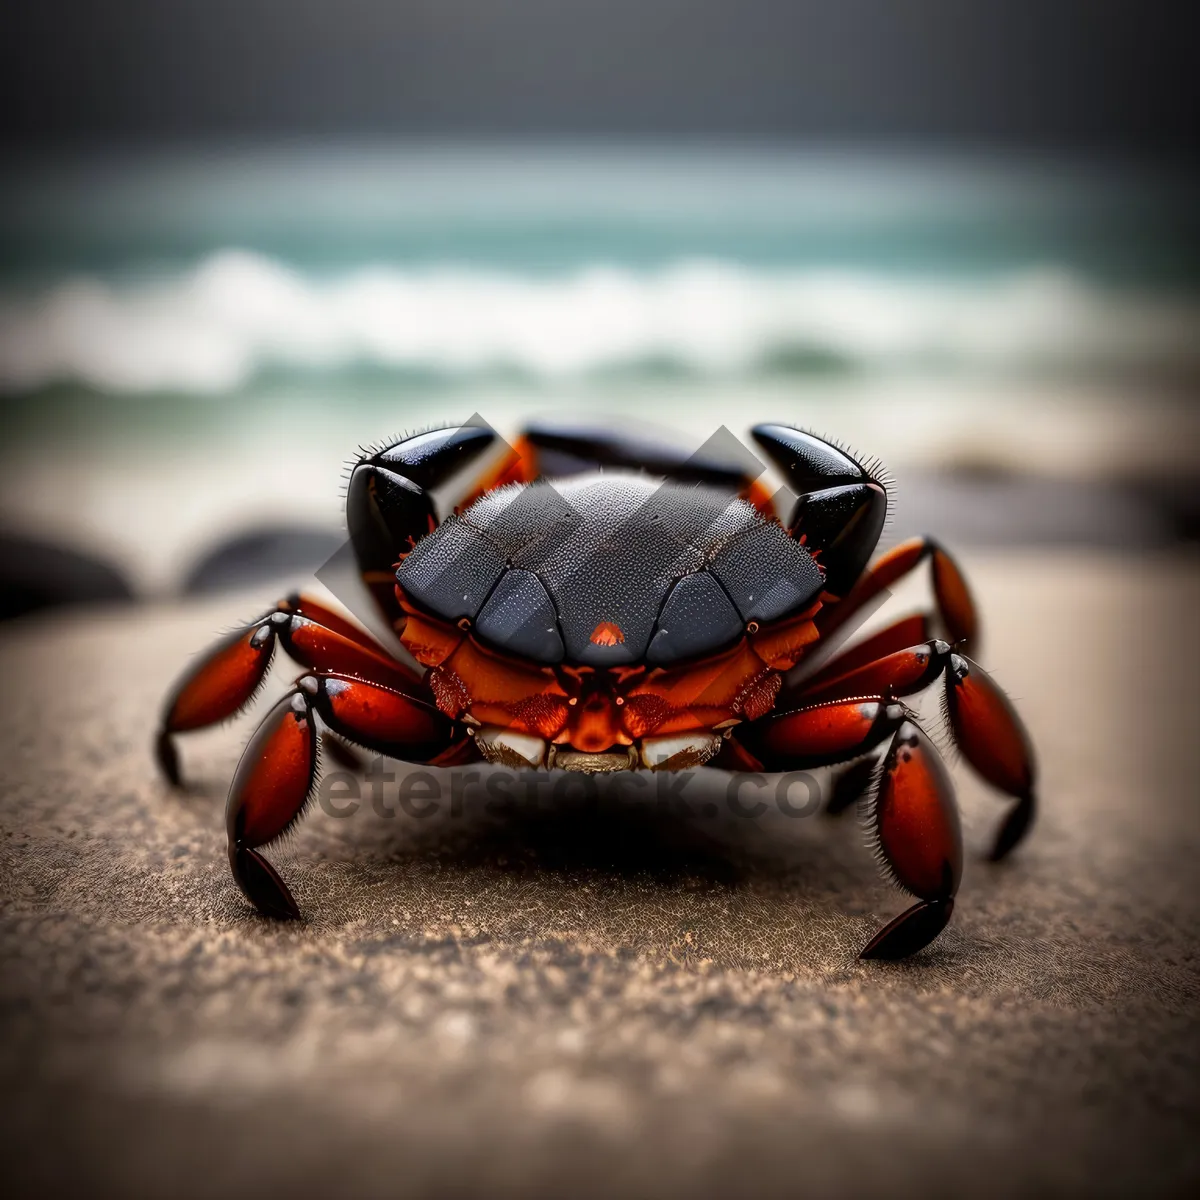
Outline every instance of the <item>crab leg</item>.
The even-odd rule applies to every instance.
[[[937,640],[906,648],[837,675],[830,669],[812,680],[818,686],[800,692],[801,703],[828,702],[866,695],[906,696],[922,690],[942,676],[945,680],[946,713],[954,741],[974,770],[990,785],[1018,800],[999,831],[990,856],[993,862],[1002,859],[1019,843],[1030,827],[1035,811],[1036,767],[1030,738],[1011,702],[983,669],[964,656],[953,653],[948,644]],[[852,768],[837,779],[830,812],[846,807],[865,786],[868,767],[859,772]]]
[[[889,877],[920,900],[877,935],[862,952],[865,958],[902,958],[922,948],[942,931],[950,917],[962,867],[962,841],[952,783],[937,751],[901,705],[879,698],[832,700],[768,717],[737,730],[738,743],[765,769],[798,769],[861,757],[891,736],[877,793],[869,811],[875,848]]]
[[[859,579],[844,599],[827,607],[816,619],[823,637],[827,637],[867,602],[927,559],[931,561],[933,585],[939,614],[945,624],[949,640],[957,646],[971,649],[978,640],[979,626],[977,611],[964,575],[952,556],[930,537],[918,537],[898,544],[874,562]]]
[[[803,684],[801,694],[805,703],[867,695],[907,696],[923,690],[936,680],[949,668],[952,652],[948,642],[933,640],[900,649],[837,674],[832,670]]]
[[[857,758],[875,748],[897,729],[907,715],[905,709],[880,695],[817,703],[782,712],[776,711],[761,719],[739,726],[736,731],[736,745],[754,758],[746,766],[762,770],[795,770],[829,765]]]
[[[791,702],[798,703],[817,693],[829,682],[839,679],[860,667],[906,648],[931,639],[932,617],[926,613],[919,613],[902,618],[860,642],[840,652],[817,670],[793,683],[786,682],[776,703],[781,707]]]
[[[946,708],[953,740],[977,774],[994,787],[1017,800],[999,832],[989,857],[995,862],[1005,857],[1023,838],[1034,819],[1036,768],[1031,741],[1015,708],[983,668],[951,650],[945,642],[933,641],[901,650],[834,679],[804,697],[808,702],[864,695],[906,696],[922,690],[944,676]],[[847,778],[841,790],[843,797],[852,780]]]
[[[310,795],[315,776],[317,739],[314,718],[305,695],[298,691],[286,696],[270,710],[248,743],[235,773],[227,803],[226,817],[230,868],[240,888],[262,914],[279,918],[299,918],[300,910],[277,872],[255,849],[279,838],[297,820]]]
[[[917,724],[907,720],[896,730],[886,755],[878,793],[871,808],[871,830],[880,861],[895,883],[918,898],[918,902],[893,920],[869,941],[859,956],[870,959],[901,959],[921,949],[941,933],[951,917],[962,868],[962,836],[953,787],[940,756]]]
[[[834,695],[849,696],[885,690],[891,682],[885,673],[875,675],[873,685],[868,685],[858,671],[928,638],[931,617],[923,613],[903,618],[838,655],[815,673],[793,684],[785,684],[778,704],[802,704],[815,698]],[[854,762],[835,776],[826,812],[830,815],[841,813],[858,799],[867,789],[878,764],[875,757],[867,756]]]
[[[295,690],[272,707],[250,740],[237,766],[227,801],[226,819],[231,870],[242,891],[265,916],[299,918],[300,911],[283,880],[257,850],[279,838],[297,822],[312,793],[317,770],[317,720],[340,738],[386,756],[407,761],[427,762],[448,757],[456,748],[455,725],[431,704],[387,686],[333,673],[302,676]]]
[[[172,735],[211,726],[233,715],[247,705],[263,681],[278,641],[293,660],[309,670],[338,672],[380,680],[407,693],[422,695],[422,678],[389,655],[364,633],[336,612],[308,596],[294,593],[248,626],[225,637],[183,675],[167,698],[155,744],[158,763],[172,785],[180,782],[179,759]]]
[[[990,856],[993,862],[1004,858],[1025,836],[1035,816],[1036,763],[1031,741],[1023,723],[1005,694],[984,670],[965,656],[951,654],[946,675],[946,705],[954,740],[976,772],[991,785],[1017,799],[1018,803],[1010,812],[998,834]]]

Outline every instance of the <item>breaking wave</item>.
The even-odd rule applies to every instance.
[[[931,281],[858,272],[803,269],[770,271],[717,261],[690,261],[650,270],[598,265],[551,277],[473,268],[372,266],[331,278],[311,277],[273,259],[227,250],[174,277],[120,281],[89,277],[69,279],[41,291],[0,297],[0,389],[22,394],[67,381],[107,392],[225,392],[270,371],[321,372],[372,370],[453,379],[499,374],[537,380],[556,380],[614,372],[672,371],[691,376],[739,376],[804,370],[953,369],[1008,372],[1196,368],[1200,363],[1200,303],[1187,299],[1101,288],[1079,275],[1052,269],[1016,271],[999,277]]]

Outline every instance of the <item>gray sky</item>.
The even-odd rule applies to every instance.
[[[474,137],[677,135],[951,143],[1186,155],[1194,146],[1198,54],[1183,17],[1189,6],[1157,0],[682,0],[335,0],[26,0],[6,6],[0,25],[0,141],[20,145],[102,141],[444,134]]]

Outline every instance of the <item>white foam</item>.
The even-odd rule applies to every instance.
[[[1200,306],[1193,301],[1106,290],[1059,269],[1026,270],[997,278],[930,281],[826,270],[764,270],[711,261],[692,261],[650,270],[600,265],[550,277],[444,265],[424,270],[375,265],[329,279],[312,278],[259,255],[227,250],[177,276],[120,283],[88,277],[67,280],[36,294],[10,295],[0,301],[0,389],[18,393],[69,380],[116,393],[161,390],[217,393],[235,389],[266,369],[398,369],[455,377],[506,371],[555,380],[662,363],[694,375],[745,376],[789,359],[825,358],[866,369],[944,366],[999,371],[1196,366],[1200,360]]]

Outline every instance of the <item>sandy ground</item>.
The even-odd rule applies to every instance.
[[[862,965],[855,950],[904,900],[880,879],[851,817],[736,819],[723,808],[724,778],[688,794],[698,809],[689,819],[620,800],[490,814],[471,792],[459,814],[333,817],[315,809],[293,842],[273,854],[309,916],[306,924],[281,928],[254,917],[228,879],[222,829],[223,793],[247,724],[193,737],[183,748],[193,787],[172,795],[154,775],[147,744],[161,693],[182,661],[216,629],[259,605],[243,596],[199,606],[26,621],[0,631],[6,698],[0,755],[3,1161],[10,1196],[69,1187],[81,1195],[742,1195],[1167,1194],[1200,1183],[1200,999],[1196,659],[1200,569],[1195,559],[990,554],[969,559],[988,620],[985,659],[1025,712],[1042,756],[1044,817],[1014,862],[995,869],[978,861],[1003,808],[959,767],[970,856],[954,924],[937,945],[905,965]]]

